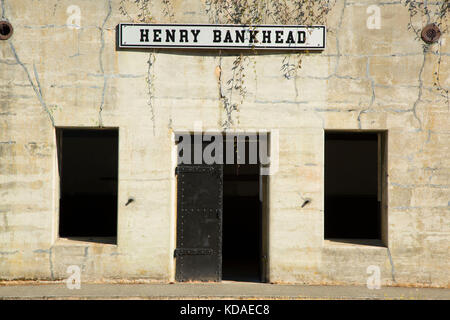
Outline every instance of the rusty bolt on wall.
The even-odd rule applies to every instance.
[[[422,40],[428,44],[430,44],[438,41],[440,37],[441,33],[439,28],[434,24],[429,24],[423,28],[421,35]]]
[[[6,40],[10,38],[12,36],[13,32],[13,28],[11,24],[7,21],[0,21],[0,40]]]

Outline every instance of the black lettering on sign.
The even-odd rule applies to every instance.
[[[257,41],[256,36],[259,31],[251,30],[250,31],[250,37],[249,42],[252,43],[257,43]]]
[[[278,43],[283,43],[283,41],[281,37],[282,37],[283,33],[283,31],[279,30],[277,31],[275,31],[276,37],[276,38],[275,42]]]
[[[295,43],[295,42],[293,34],[292,30],[291,32],[290,30],[287,38],[286,43]]]
[[[166,42],[170,42],[169,41],[175,42],[175,31],[173,28],[172,30],[166,29]]]
[[[227,29],[226,35],[224,41],[224,43],[233,43],[233,42],[230,31],[228,30]]]
[[[219,30],[213,30],[213,36],[214,34],[213,41],[215,43],[221,42],[221,31]]]
[[[161,42],[161,39],[160,35],[162,31],[160,30],[162,29],[154,29],[153,32],[153,42]]]
[[[149,42],[149,29],[140,29],[140,42]]]
[[[130,43],[124,38],[119,46],[123,47],[136,46],[151,47],[153,43],[156,47],[161,46],[161,43],[165,43],[170,47],[181,42],[181,46],[208,47],[241,48],[254,47],[262,43],[261,48],[300,48],[307,43],[306,37],[314,37],[320,43],[320,36],[315,32],[307,35],[308,27],[299,27],[299,29],[293,26],[287,28],[270,26],[270,28],[256,29],[259,27],[240,26],[218,26],[209,28],[200,35],[202,31],[202,26],[190,25],[185,26],[179,25],[142,25],[133,27],[133,33],[128,29],[123,33],[124,37],[132,36],[134,44]],[[212,39],[203,38],[212,33]],[[323,49],[319,44],[316,49]],[[262,35],[258,34],[262,31]]]
[[[264,29],[263,34],[263,41],[261,42],[266,43],[271,43],[271,31],[265,31]]]
[[[197,37],[200,32],[200,30],[198,29],[194,29],[196,30],[191,30],[192,33],[194,37],[194,41],[192,42],[198,42]]]
[[[298,31],[298,43],[305,43],[306,41],[306,35],[305,31]]]
[[[181,29],[180,32],[180,42],[188,42],[188,31],[184,29]]]
[[[235,42],[237,43],[242,42],[240,43],[244,43],[245,35],[245,30],[240,30],[242,31],[236,30],[235,33]]]

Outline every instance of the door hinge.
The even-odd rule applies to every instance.
[[[209,248],[178,248],[174,250],[174,257],[176,257],[186,255],[211,255],[213,254],[213,250]]]

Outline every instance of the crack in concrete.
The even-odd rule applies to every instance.
[[[53,247],[50,247],[49,250],[49,262],[50,272],[51,280],[54,280],[55,279],[54,275],[53,264],[52,257]]]
[[[27,68],[24,63],[22,63],[18,56],[17,52],[12,42],[13,41],[9,41],[10,47],[15,59],[16,63],[12,64],[6,62],[6,64],[11,65],[19,64],[24,70],[31,85],[37,96],[37,97],[45,111],[48,115],[53,126],[55,125],[53,116],[49,110],[44,100],[42,95],[42,91],[35,65],[33,64],[35,79],[38,87],[37,89],[35,85]],[[2,18],[8,21],[6,17],[5,0],[1,0]]]
[[[37,250],[33,250],[33,253],[50,253],[50,249],[35,249]]]
[[[418,184],[403,184],[395,182],[391,182],[390,185],[393,186],[401,188],[409,189],[418,188],[424,188],[424,187],[432,189],[449,189],[450,187],[450,185],[448,184],[433,184],[429,182],[430,183]],[[430,176],[429,179],[432,178],[432,176]]]
[[[42,97],[42,91],[39,79],[37,70],[35,65],[33,62],[33,70],[36,82],[37,83],[40,96]]]
[[[392,257],[390,251],[390,250],[391,249],[387,248],[388,255],[391,266],[391,269],[392,279],[395,283],[396,282],[395,277],[395,269]]]
[[[12,41],[9,42],[11,50],[18,64],[23,68],[32,87],[35,92],[37,97],[46,113],[47,113],[52,124],[52,126],[55,126],[53,115],[52,115],[45,102],[42,95],[42,91],[38,76],[38,74],[35,66],[33,63],[33,66],[36,84],[34,83],[28,70],[24,63],[20,60],[17,53]]]
[[[357,118],[358,124],[358,128],[362,130],[361,118],[362,114],[370,112],[374,112],[371,109],[376,98],[375,91],[375,83],[374,79],[370,76],[370,58],[367,58],[366,67],[366,78],[370,80],[371,86],[372,96],[371,94],[371,99],[367,108],[363,110],[360,111]]]
[[[17,65],[17,62],[8,60],[9,59],[4,59],[6,60],[0,60],[0,64],[13,65]]]
[[[16,250],[14,251],[0,251],[0,255],[11,255],[16,254],[20,251]]]
[[[52,254],[52,247],[48,248],[50,249],[39,249],[33,250],[33,253],[44,253],[49,255],[49,264],[50,274],[51,280],[55,280],[54,275],[53,267]]]
[[[4,227],[4,231],[8,231],[9,229],[9,225],[7,217],[7,213],[5,213],[7,212],[3,213],[3,219]]]
[[[336,63],[334,75],[337,75],[337,73],[339,65],[341,55],[340,50],[339,35],[342,25],[345,9],[347,5],[347,0],[345,0],[343,4],[343,9],[342,7],[341,14],[339,20],[338,27],[336,33],[336,49],[337,53],[336,58]]]
[[[146,80],[148,92],[148,99],[147,104],[150,108],[152,125],[153,135],[154,137],[155,135],[155,114],[153,102],[154,94],[153,96],[154,75],[152,71],[152,66],[153,68],[156,58],[155,53],[150,51],[147,63],[148,65]]]
[[[87,76],[98,77],[104,78],[105,77],[109,79],[110,78],[141,78],[145,77],[145,74],[108,74],[106,73],[102,74],[88,73]]]
[[[419,72],[419,78],[418,76],[419,85],[418,96],[416,101],[415,101],[411,110],[412,111],[414,116],[417,120],[419,123],[419,131],[422,131],[422,123],[418,116],[417,115],[417,106],[421,101],[422,103],[421,96],[422,98],[423,84],[422,75],[425,65],[426,61],[427,49],[425,46],[423,54],[423,62]]]
[[[40,25],[36,26],[30,25],[24,25],[23,28],[26,29],[48,29],[52,28],[57,29],[66,29],[69,25],[66,24],[62,25],[49,24],[45,25]],[[97,29],[100,27],[96,26],[87,26],[81,27],[81,26],[76,28],[81,31],[92,29]],[[108,30],[110,29],[106,28],[104,29]]]
[[[106,16],[100,29],[100,37],[101,45],[99,55],[99,61],[101,73],[103,74],[103,87],[102,91],[101,102],[99,110],[99,127],[103,127],[102,113],[104,105],[105,100],[105,96],[108,79],[105,75],[103,63],[103,53],[105,45],[104,34],[104,28],[107,21],[110,17],[112,12],[112,7],[111,0],[108,0],[108,11],[107,16]]]
[[[86,271],[86,267],[88,259],[89,251],[89,246],[87,246],[84,248],[84,252],[83,261],[81,267],[81,271],[84,272]]]
[[[5,14],[6,10],[5,12],[5,0],[1,0],[1,1],[0,5],[1,3],[2,15],[2,19],[6,19],[7,21]]]

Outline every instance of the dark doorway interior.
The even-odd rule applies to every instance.
[[[381,208],[379,194],[379,140],[379,133],[333,132],[326,132],[325,138],[325,239],[381,239]]]
[[[228,159],[223,172],[224,193],[223,198],[223,255],[222,266],[223,280],[244,281],[261,281],[262,209],[262,203],[260,197],[260,167],[256,157],[250,157],[250,152],[258,150],[257,145],[258,141],[256,137],[246,137],[244,141],[242,135],[239,143],[236,136],[233,140],[234,163],[229,163],[230,157],[227,157],[227,148],[223,149],[224,159]],[[240,148],[245,148],[244,154]],[[224,138],[225,142],[230,141]]]
[[[246,281],[261,281],[261,227],[262,205],[259,198],[259,165],[246,164],[242,165],[234,164],[236,165],[224,165],[224,186],[223,209],[223,257],[222,264],[223,280]]]
[[[77,129],[59,128],[57,132],[60,181],[60,205],[59,236],[63,237],[112,243],[116,243],[117,229],[117,203],[118,151],[118,129]]]

